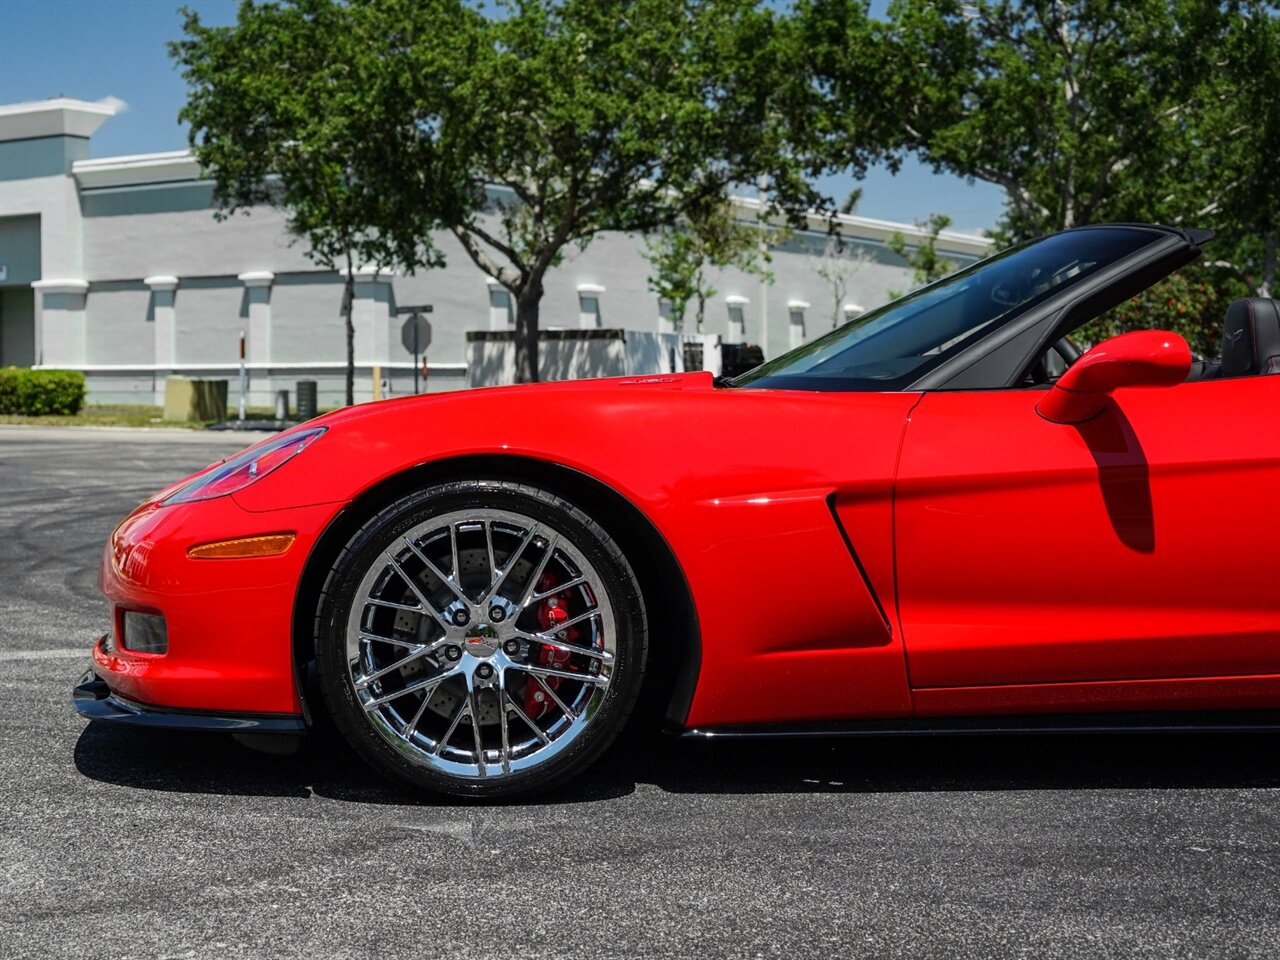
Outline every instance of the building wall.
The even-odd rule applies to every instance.
[[[92,289],[86,300],[86,355],[90,363],[104,365],[150,364],[154,362],[154,319],[150,309],[151,294],[147,287],[139,281],[105,284]]]
[[[145,350],[144,299],[122,297],[119,285],[158,275],[176,276],[177,362],[233,362],[238,356],[238,338],[248,319],[245,291],[237,276],[247,271],[270,271],[277,275],[269,294],[272,322],[270,355],[250,360],[297,363],[345,357],[341,276],[309,262],[300,243],[290,243],[281,214],[267,207],[219,221],[213,217],[207,184],[178,183],[82,190],[84,273],[90,285],[87,300],[92,327],[90,363],[142,362]],[[776,355],[792,346],[789,303],[810,303],[804,314],[806,339],[832,328],[832,316],[844,317],[816,268],[827,242],[826,234],[798,232],[773,252],[771,285],[736,270],[711,270],[710,279],[716,293],[707,302],[703,332],[729,337],[729,297],[747,298],[743,310],[748,341],[760,342],[768,322],[767,355]],[[611,232],[569,252],[547,278],[540,323],[547,328],[579,326],[579,284],[604,286],[599,298],[602,325],[657,331],[661,304],[646,282],[651,269],[643,254],[643,237]],[[433,362],[458,363],[465,361],[464,331],[489,326],[489,286],[452,234],[443,231],[432,238],[446,258],[446,267],[391,279],[395,304],[432,304],[433,338],[427,354]],[[878,241],[852,238],[847,246],[863,259],[851,273],[843,302],[874,308],[911,284],[907,264]],[[406,363],[410,358],[399,341],[401,320],[393,319],[376,360]],[[695,332],[693,306],[685,317],[685,332]],[[958,263],[974,260],[973,255],[952,255]],[[761,293],[767,301],[767,318],[762,318]]]

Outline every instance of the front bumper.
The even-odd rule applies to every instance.
[[[78,713],[87,719],[116,722],[129,725],[187,731],[203,731],[242,734],[299,734],[307,732],[305,722],[299,714],[218,713],[157,707],[136,703],[111,691],[107,684],[90,668],[82,675],[73,688],[73,703]]]
[[[295,597],[306,560],[320,533],[342,505],[324,505],[268,511],[247,511],[231,495],[191,504],[159,507],[155,499],[139,507],[114,530],[104,553],[98,586],[113,608],[110,640],[93,645],[92,669],[119,701],[190,714],[219,716],[303,714],[295,681],[292,642]],[[192,559],[187,552],[192,546],[224,539],[284,533],[296,533],[292,547],[283,555],[238,559]],[[168,650],[161,654],[132,651],[122,636],[121,624],[124,610],[163,616],[167,627]]]

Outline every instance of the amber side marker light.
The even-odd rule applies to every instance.
[[[187,552],[188,557],[194,559],[232,559],[275,556],[285,554],[296,539],[296,534],[288,533],[235,539],[191,546]]]

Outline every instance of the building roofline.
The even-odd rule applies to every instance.
[[[173,151],[76,161],[71,171],[83,189],[145,185],[163,182],[193,182],[200,179],[200,168],[190,150]],[[832,221],[838,230],[860,239],[885,242],[897,232],[909,243],[924,241],[929,235],[929,230],[916,225],[847,214],[827,214],[814,212],[809,215],[809,228],[817,232],[827,232]],[[994,242],[987,236],[943,230],[937,237],[939,245],[948,251],[976,256],[985,256],[991,252]],[[754,218],[759,214],[761,203],[757,197],[735,196],[730,199],[735,207]]]
[[[810,211],[807,224],[812,229],[827,233],[829,223],[834,222],[839,228],[847,228],[861,238],[887,241],[894,233],[900,233],[909,244],[914,240],[924,240],[930,236],[930,230],[917,225],[841,213],[831,214]],[[992,251],[993,239],[984,235],[943,230],[936,236],[939,244],[950,250],[984,256]],[[757,197],[735,196],[731,200],[737,207],[750,211],[753,217],[758,216],[762,203]]]
[[[118,113],[123,106],[123,102],[112,98],[91,102],[65,97],[0,105],[0,142],[48,137],[69,136],[88,138],[108,119]]]
[[[72,166],[72,173],[82,188],[88,189],[198,180],[200,175],[199,165],[189,150],[174,151],[75,161]]]

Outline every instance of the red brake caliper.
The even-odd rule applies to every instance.
[[[568,606],[569,596],[567,591],[546,597],[538,607],[537,618],[540,630],[545,633],[559,634],[559,625],[569,619]],[[530,679],[526,684],[523,707],[526,715],[535,720],[541,718],[552,706],[550,699],[537,680]],[[540,665],[563,670],[577,670],[570,662],[572,654],[543,645],[539,651],[534,662]],[[536,591],[544,592],[555,586],[555,577],[547,572],[539,581]],[[563,637],[557,637],[569,643],[575,642],[579,635],[578,626],[572,626],[563,631]],[[551,690],[558,690],[561,680],[555,676],[542,680]]]

